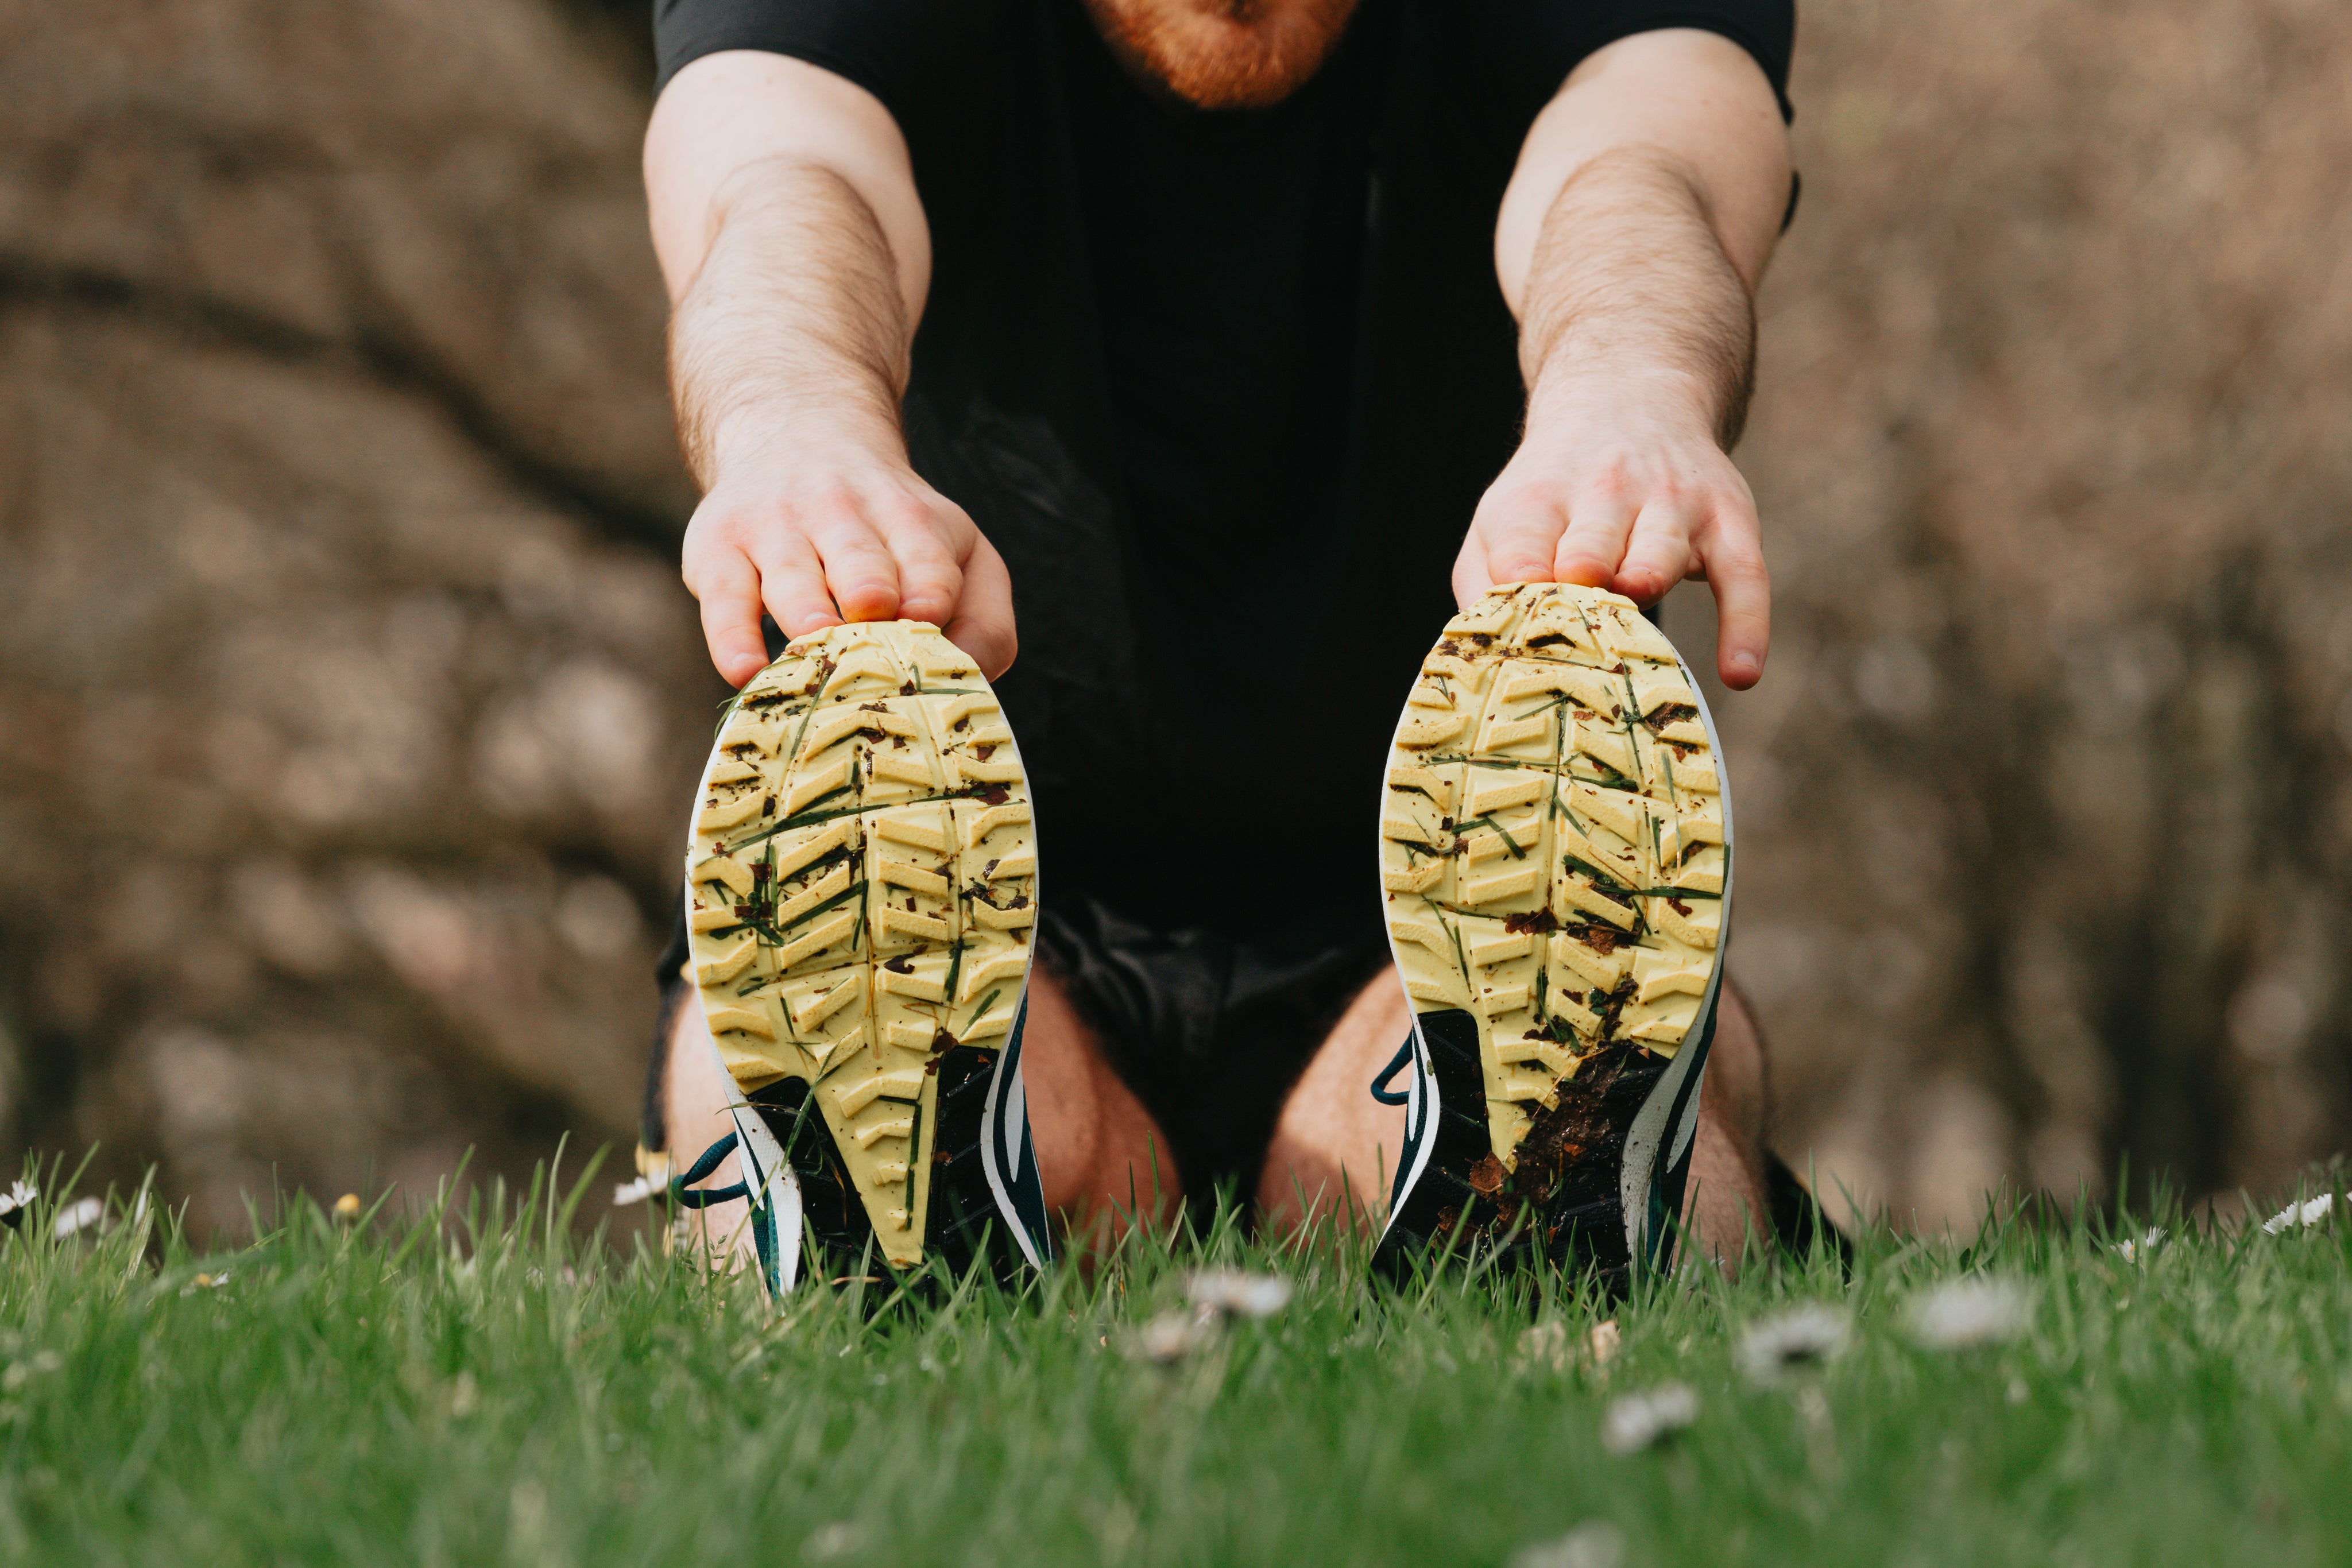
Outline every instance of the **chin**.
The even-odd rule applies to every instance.
[[[1336,46],[1356,7],[1357,0],[1086,0],[1106,38],[1129,65],[1190,105],[1207,110],[1259,109],[1279,103],[1313,76]]]

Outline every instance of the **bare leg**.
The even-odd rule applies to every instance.
[[[1164,1137],[1146,1110],[1104,1061],[1098,1042],[1078,1018],[1057,981],[1042,968],[1032,968],[1022,1054],[1027,1102],[1046,1202],[1080,1250],[1110,1239],[1125,1228],[1128,1215],[1146,1215],[1155,1223],[1171,1218],[1181,1198],[1181,1182]],[[674,1019],[665,1082],[665,1124],[674,1168],[682,1173],[709,1145],[733,1129],[726,1110],[729,1099],[700,1010],[689,995]],[[716,1257],[730,1252],[738,1267],[754,1259],[746,1204],[740,1200],[689,1213],[688,1225]],[[722,1187],[739,1179],[731,1155],[707,1185]]]
[[[1172,1218],[1182,1200],[1182,1181],[1163,1134],[1150,1113],[1106,1061],[1099,1040],[1078,1016],[1059,981],[1041,967],[1032,967],[1023,1052],[1027,1103],[1046,1205],[1060,1219],[1072,1249],[1083,1252],[1110,1241],[1136,1217],[1157,1226]]]
[[[1739,991],[1727,983],[1722,995],[1716,1033],[1706,1071],[1684,1218],[1704,1253],[1735,1276],[1751,1239],[1759,1245],[1772,1234],[1765,1198],[1764,1141],[1769,1103],[1769,1079],[1764,1044]]]
[[[1258,1186],[1256,1201],[1266,1225],[1296,1229],[1345,1206],[1349,1223],[1375,1229],[1384,1221],[1389,1185],[1404,1134],[1405,1110],[1373,1100],[1368,1087],[1410,1031],[1411,1019],[1401,980],[1391,966],[1360,990],[1313,1058],[1282,1109]]]

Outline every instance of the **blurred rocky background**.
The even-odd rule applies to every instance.
[[[642,5],[551,0],[103,0],[65,8],[0,0],[0,1157],[100,1145],[100,1176],[127,1182],[152,1163],[201,1225],[241,1224],[244,1192],[432,1184],[474,1146],[478,1171],[523,1172],[563,1134],[625,1148],[654,1002],[649,983],[681,810],[718,698],[673,562],[691,494],[673,452],[636,162],[648,72]],[[2109,1194],[2120,1162],[2198,1197],[2273,1187],[2343,1143],[2347,1113],[2347,862],[2352,849],[2352,42],[2325,0],[1993,0],[1911,7],[1810,0],[1794,86],[1806,199],[1766,289],[1761,392],[1743,458],[1765,510],[1780,605],[1773,666],[1756,693],[1721,701],[1742,831],[1738,966],[1778,1050],[1783,1150],[1864,1201],[1927,1225],[1969,1224],[1991,1184]],[[1677,636],[1706,646],[1703,593],[1669,606]]]
[[[2352,26],[2326,0],[1993,0],[1894,7],[1856,0],[1802,0],[1795,93],[1805,201],[1761,299],[1760,397],[1741,458],[1763,508],[1777,591],[1776,646],[1765,683],[1721,706],[1743,845],[1735,965],[1779,1048],[1783,1148],[1898,1214],[1966,1226],[1995,1179],[2062,1195],[2110,1193],[2126,1157],[2136,1192],[2159,1174],[2192,1198],[2273,1189],[2352,1139]]]
[[[684,806],[718,698],[673,562],[691,494],[674,451],[662,375],[663,298],[646,235],[636,154],[646,106],[641,19],[521,0],[368,0],[326,6],[255,0],[0,7],[0,1024],[8,1145],[73,1152],[99,1140],[100,1176],[126,1182],[152,1161],[201,1227],[242,1221],[242,1193],[395,1181],[427,1191],[473,1145],[481,1169],[526,1172],[565,1132],[625,1146],[654,1009],[650,977]]]

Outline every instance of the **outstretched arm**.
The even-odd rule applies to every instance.
[[[1789,143],[1771,86],[1748,52],[1714,33],[1678,29],[1635,35],[1599,51],[1580,66],[1532,127],[1500,209],[1496,257],[1504,294],[1518,320],[1528,405],[1522,445],[1482,500],[1455,566],[1454,591],[1465,602],[1493,582],[1558,580],[1612,589],[1647,604],[1688,575],[1709,580],[1719,607],[1718,672],[1727,685],[1745,689],[1760,676],[1769,640],[1769,592],[1753,497],[1727,454],[1738,436],[1751,382],[1754,338],[1752,296],[1777,236],[1790,190]]]
[[[932,489],[909,467],[898,416],[913,334],[929,285],[929,236],[902,135],[881,102],[839,76],[787,57],[744,51],[709,55],[684,68],[665,89],[646,134],[646,168],[655,245],[672,297],[671,369],[683,445],[705,495],[686,532],[682,576],[698,599],[713,664],[738,686],[767,663],[758,622],[763,607],[791,636],[845,621],[914,618],[937,623],[993,677],[1015,653],[1010,587],[1002,560],[962,510]]]

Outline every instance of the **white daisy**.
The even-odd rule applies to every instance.
[[[1257,1320],[1267,1318],[1282,1311],[1293,1296],[1293,1282],[1282,1276],[1218,1269],[1193,1273],[1187,1284],[1188,1299],[1198,1307],[1225,1314]]]
[[[103,1218],[103,1202],[95,1197],[86,1197],[73,1202],[56,1217],[53,1228],[56,1237],[61,1240],[98,1223]]]
[[[1610,1403],[1599,1431],[1603,1448],[1612,1456],[1624,1457],[1645,1449],[1663,1438],[1695,1424],[1700,1409],[1697,1393],[1686,1384],[1670,1383],[1644,1393],[1623,1396]]]
[[[1202,1306],[1190,1313],[1176,1312],[1164,1312],[1138,1328],[1128,1337],[1127,1349],[1130,1356],[1162,1365],[1173,1365],[1216,1339],[1221,1322],[1213,1310]]]
[[[1946,1282],[1916,1300],[1910,1316],[1910,1333],[1916,1343],[1931,1350],[1958,1350],[2009,1341],[2025,1331],[2031,1317],[2031,1301],[2024,1290],[2012,1281],[1973,1277]]]
[[[1515,1365],[1522,1370],[1547,1367],[1555,1372],[1565,1371],[1569,1358],[1569,1342],[1567,1325],[1557,1321],[1548,1321],[1528,1327],[1518,1337]]]
[[[7,1219],[36,1201],[39,1195],[38,1188],[21,1180],[15,1180],[6,1193],[0,1193],[0,1219]]]
[[[1581,1523],[1556,1541],[1525,1546],[1510,1558],[1510,1568],[1619,1568],[1626,1557],[1624,1534],[1613,1523],[1603,1520],[1591,1520]]]
[[[1751,1325],[1742,1335],[1735,1355],[1749,1382],[1760,1386],[1772,1385],[1793,1374],[1810,1370],[1837,1358],[1846,1350],[1851,1333],[1847,1313],[1822,1302],[1801,1306]]]
[[[1620,1348],[1621,1337],[1616,1320],[1611,1319],[1591,1327],[1580,1340],[1571,1341],[1566,1323],[1549,1320],[1523,1331],[1518,1341],[1516,1364],[1523,1368],[1547,1366],[1556,1372],[1568,1370],[1579,1348],[1591,1365],[1605,1376],[1607,1367]]]
[[[2164,1241],[2167,1234],[2163,1228],[2152,1227],[2141,1237],[2137,1239],[2127,1238],[2115,1244],[2113,1249],[2127,1262],[2140,1261],[2147,1256],[2153,1253]]]
[[[2262,1228],[2268,1233],[2276,1234],[2292,1228],[2308,1226],[2326,1217],[2333,1208],[2334,1194],[2324,1193],[2300,1205],[2291,1203],[2278,1214],[2264,1223]]]
[[[809,1536],[803,1547],[803,1556],[813,1562],[826,1562],[850,1554],[864,1543],[865,1533],[858,1525],[848,1521],[835,1521],[823,1526]]]

